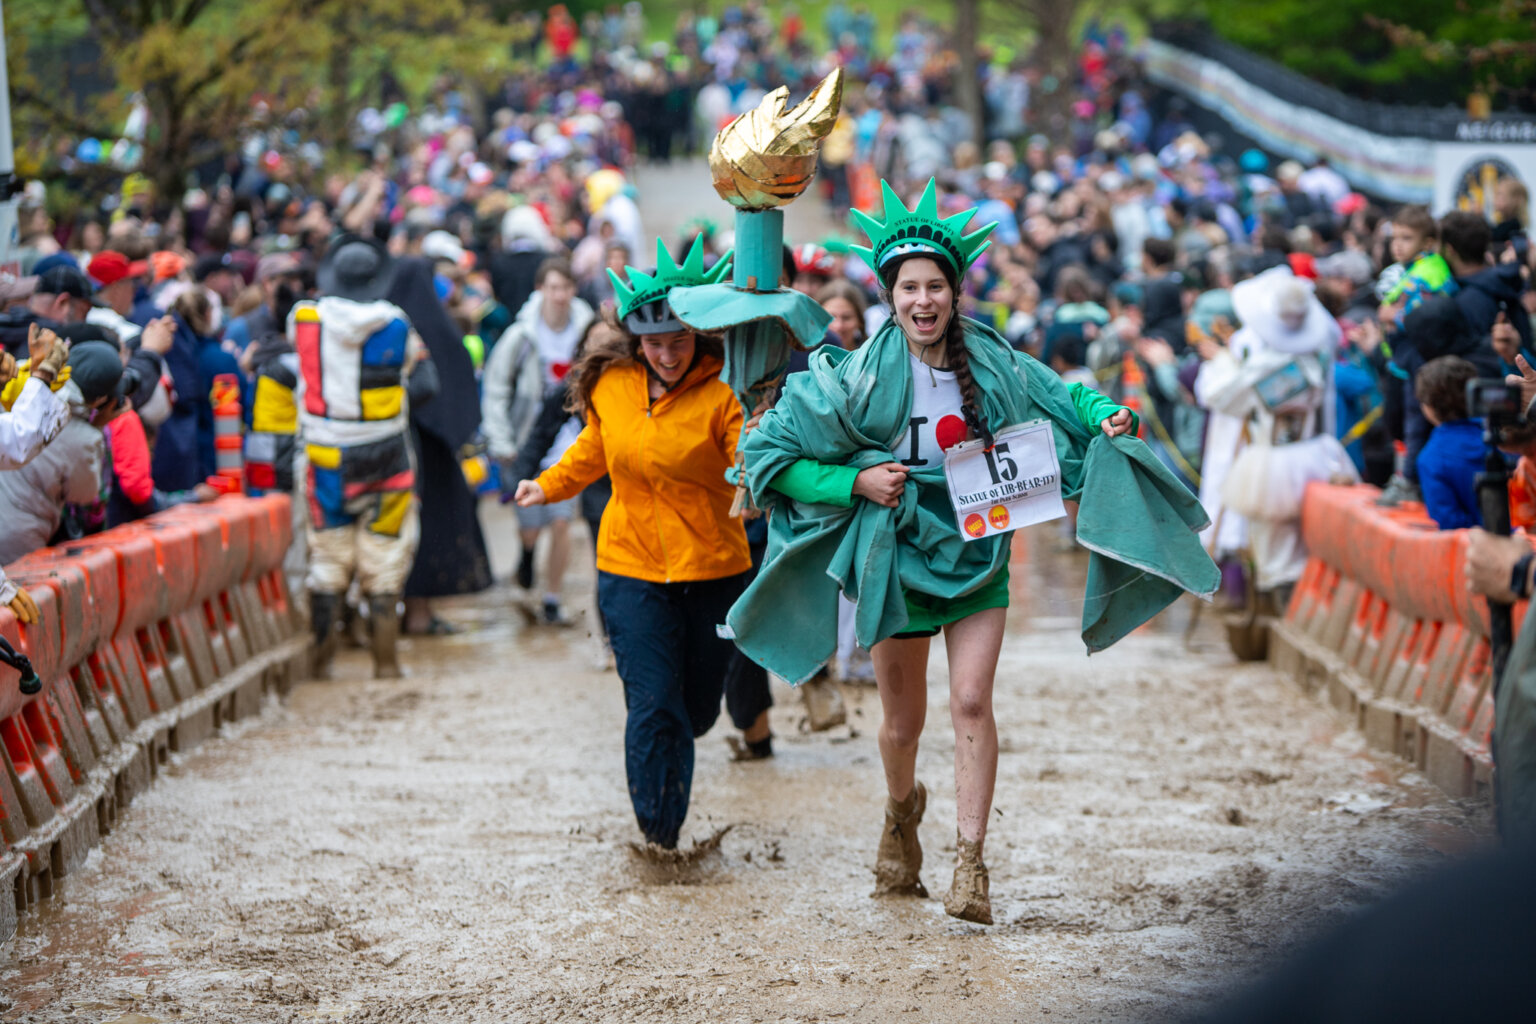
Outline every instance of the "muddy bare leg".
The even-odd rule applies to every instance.
[[[926,669],[930,642],[927,638],[911,639],[891,639],[877,643],[872,651],[883,715],[878,739],[889,795],[894,800],[903,800],[912,792],[918,743],[926,718]]]
[[[998,737],[992,702],[996,664],[1000,653],[1006,610],[999,608],[980,612],[945,627],[950,670],[950,707],[955,737],[955,763],[958,831],[961,836],[980,845],[984,842],[995,786],[998,755]]]
[[[945,911],[956,918],[983,924],[992,923],[988,872],[981,855],[995,787],[998,753],[998,741],[992,701],[995,673],[1007,612],[1000,608],[980,612],[946,626],[946,644],[950,664],[951,713],[955,737],[955,761],[957,804],[957,862],[951,887],[945,899]]]
[[[926,790],[915,778],[915,757],[926,713],[926,667],[929,639],[889,639],[875,646],[873,654],[884,715],[878,738],[887,781],[888,795],[875,867],[876,885],[873,895],[928,895],[920,877],[922,854],[918,832],[926,804]]]

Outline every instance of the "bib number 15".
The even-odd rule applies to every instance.
[[[1008,442],[1001,442],[983,452],[991,479],[991,483],[995,486],[1007,481],[1013,481],[1018,476],[1018,468],[1016,462],[1009,455],[1010,447]]]

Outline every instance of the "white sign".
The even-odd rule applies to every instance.
[[[1432,212],[1438,216],[1457,209],[1475,211],[1492,220],[1494,195],[1501,180],[1511,178],[1523,182],[1528,190],[1536,190],[1536,145],[1502,144],[1491,143],[1439,143],[1434,146],[1435,184]]]
[[[1067,515],[1061,494],[1061,476],[1051,425],[1043,419],[1012,427],[995,435],[993,448],[987,449],[981,439],[964,442],[948,450],[945,459],[946,478],[960,533],[969,542]]]

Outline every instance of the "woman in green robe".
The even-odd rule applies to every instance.
[[[1134,431],[1134,415],[1087,388],[1066,384],[1031,358],[1016,352],[996,333],[958,313],[959,282],[993,226],[962,234],[969,213],[938,219],[932,181],[911,213],[886,186],[886,223],[860,216],[872,248],[858,250],[878,273],[894,316],[873,339],[857,352],[815,352],[809,372],[791,377],[783,399],[744,440],[744,481],[761,506],[774,502],[773,535],[764,575],[727,620],[742,648],[798,680],[800,667],[792,653],[764,649],[765,620],[779,619],[778,636],[806,634],[785,628],[787,590],[804,595],[807,611],[820,606],[817,570],[857,601],[860,641],[870,642],[884,718],[878,737],[889,794],[875,868],[877,895],[927,895],[919,876],[922,858],[917,832],[927,798],[914,766],[927,705],[926,669],[932,635],[945,632],[956,748],[958,859],[945,907],[949,915],[991,924],[990,886],[982,852],[995,781],[999,745],[991,700],[1008,602],[1008,532],[969,540],[960,534],[944,471],[945,453],[963,441],[980,438],[990,450],[996,432],[1033,420],[1049,420],[1065,496],[1075,497],[1090,440]],[[795,500],[773,502],[765,487]]]

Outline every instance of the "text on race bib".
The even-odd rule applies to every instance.
[[[1048,420],[1037,420],[1003,430],[995,436],[993,448],[987,449],[981,440],[967,441],[949,450],[945,458],[946,479],[960,534],[969,542],[1067,515],[1061,492],[1061,475],[1051,426]]]

